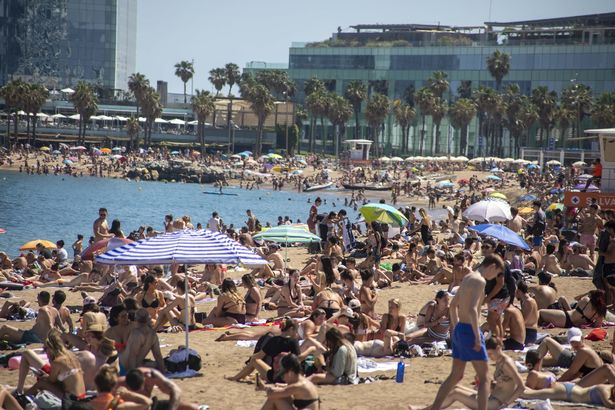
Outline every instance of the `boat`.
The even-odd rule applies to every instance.
[[[230,193],[214,191],[205,191],[202,193],[212,195],[221,195],[234,196],[238,196],[238,194],[236,193]]]
[[[359,190],[380,191],[387,191],[392,189],[392,185],[358,185],[346,184],[342,184],[342,185],[345,189],[354,190]]]
[[[328,183],[318,185],[314,185],[303,189],[303,192],[311,192],[324,189],[329,187],[333,185],[333,182],[326,182]]]

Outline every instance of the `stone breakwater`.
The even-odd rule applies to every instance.
[[[224,179],[224,174],[222,170],[193,163],[189,161],[185,161],[179,160],[175,161],[154,161],[129,169],[126,173],[126,177],[133,179],[138,178],[142,180],[153,181],[181,181],[191,183],[212,183]]]

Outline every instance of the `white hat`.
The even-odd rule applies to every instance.
[[[567,339],[569,343],[572,342],[580,342],[582,339],[582,331],[578,328],[574,327],[567,330]]]
[[[83,299],[83,304],[84,306],[90,304],[96,304],[97,302],[95,298],[90,296],[88,296]]]
[[[173,301],[177,298],[176,297],[173,292],[169,291],[168,291],[163,292],[163,293],[165,300]]]

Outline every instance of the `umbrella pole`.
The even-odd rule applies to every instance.
[[[186,350],[189,349],[189,330],[190,314],[189,297],[188,288],[189,290],[188,281],[188,274],[187,270],[186,265],[184,265],[185,277],[185,331],[185,342]]]

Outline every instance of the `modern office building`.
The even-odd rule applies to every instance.
[[[576,81],[592,88],[594,95],[615,90],[615,13],[600,14],[526,21],[488,22],[476,27],[406,24],[384,25],[356,25],[345,31],[340,28],[328,40],[312,43],[294,43],[290,48],[288,73],[297,85],[297,98],[300,103],[305,97],[303,91],[305,81],[313,77],[323,80],[330,90],[342,94],[351,80],[363,80],[371,93],[376,92],[388,95],[392,99],[403,99],[412,91],[424,86],[434,71],[447,72],[451,90],[444,97],[453,102],[463,81],[469,81],[474,90],[480,85],[495,87],[495,82],[488,71],[486,60],[496,49],[510,55],[511,62],[510,73],[503,79],[502,88],[511,83],[518,83],[523,93],[528,94],[537,86],[545,86],[558,92]],[[385,122],[384,141],[394,149],[400,145],[401,132],[395,125],[392,117]],[[457,133],[450,129],[446,118],[442,124],[442,136],[454,149]],[[469,155],[476,151],[477,144],[477,125],[472,123],[469,133]],[[433,133],[428,119],[426,147],[430,147]],[[354,135],[354,127],[349,123],[348,138]],[[414,126],[410,134],[411,138],[417,131]],[[439,150],[447,153],[447,145]]]
[[[50,88],[60,88],[72,85],[81,80],[101,84],[105,87],[115,89],[126,89],[128,76],[136,69],[136,44],[137,0],[0,0],[0,86],[15,76],[26,80],[45,84]]]

